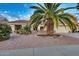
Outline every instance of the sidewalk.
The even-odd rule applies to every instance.
[[[56,46],[43,48],[29,48],[23,49],[9,50],[0,50],[0,56],[79,56],[79,45],[65,45],[61,46]]]

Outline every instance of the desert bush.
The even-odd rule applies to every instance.
[[[25,25],[25,26],[18,30],[17,32],[20,34],[31,34],[31,27],[29,25]]]
[[[6,24],[0,24],[0,41],[6,40],[10,38],[10,35],[11,31],[12,31],[10,26]]]

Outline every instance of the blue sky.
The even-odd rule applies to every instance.
[[[0,3],[0,15],[4,16],[5,17],[11,21],[21,19],[27,19],[28,20],[33,13],[34,10],[30,9],[30,6],[35,5],[37,4],[34,3]],[[64,3],[59,7],[62,8],[62,7],[65,8],[71,6],[69,7],[73,6],[76,6],[76,4],[74,3]],[[79,11],[75,9],[71,9],[64,12],[68,12],[73,14],[79,13]],[[78,15],[79,14],[77,14],[77,15]]]

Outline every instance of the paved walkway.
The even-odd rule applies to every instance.
[[[79,33],[65,33],[67,34],[63,34],[63,35],[76,38],[79,38]]]

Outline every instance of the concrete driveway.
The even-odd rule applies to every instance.
[[[44,38],[40,37],[42,38],[39,37],[38,39],[38,37],[34,35],[29,36],[21,35],[21,36],[14,34],[12,35],[11,39],[3,42],[0,42],[0,56],[79,56],[79,35],[78,33],[69,33],[71,34],[67,33],[69,34],[63,34],[66,36],[73,37],[68,39],[70,39],[71,40],[64,39],[60,39],[63,37],[55,39],[51,37],[46,38],[48,37],[42,37]],[[35,45],[34,46],[36,47],[29,47],[31,46]],[[73,39],[73,41],[72,38],[77,38],[78,39]],[[57,42],[60,44],[56,45],[54,44],[57,44]],[[40,47],[38,47],[39,44]],[[15,39],[18,38],[17,40]],[[73,43],[70,42],[72,41]],[[33,37],[35,36],[35,38]],[[27,40],[26,38],[27,36]],[[51,45],[50,43],[51,41]],[[77,42],[78,44],[76,44]],[[50,45],[52,46],[49,46]]]

